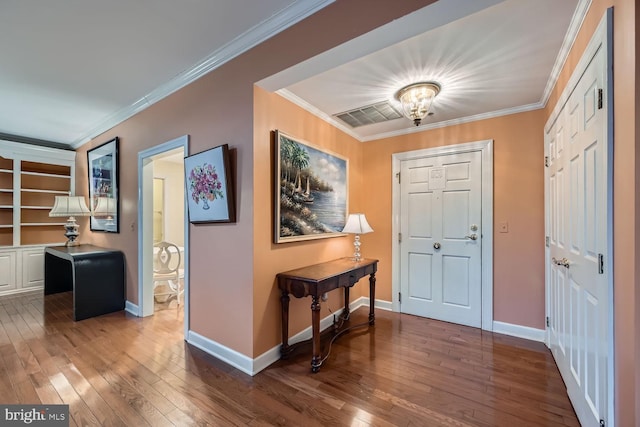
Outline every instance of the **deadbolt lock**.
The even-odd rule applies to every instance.
[[[441,244],[437,242],[433,244],[434,249],[436,249],[437,250],[441,248]]]

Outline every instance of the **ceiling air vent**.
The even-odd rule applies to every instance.
[[[383,122],[403,117],[388,101],[384,101],[372,105],[337,114],[333,115],[353,128],[366,125]]]

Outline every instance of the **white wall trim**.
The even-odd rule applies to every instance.
[[[493,321],[493,332],[534,341],[545,343],[546,330],[540,329],[518,325],[497,321]]]
[[[135,316],[139,317],[139,306],[133,303],[128,300],[126,300],[125,305],[125,311],[126,311]]]
[[[392,154],[392,242],[392,305],[393,311],[400,312],[400,304],[398,297],[400,290],[400,247],[398,241],[393,236],[397,236],[400,231],[400,186],[397,181],[396,174],[400,172],[402,161],[432,156],[477,151],[481,151],[482,163],[482,221],[481,225],[482,247],[482,315],[481,326],[483,330],[493,331],[493,177],[493,139],[473,142],[464,143]]]
[[[255,375],[280,359],[280,344],[273,347],[254,359],[237,352],[213,341],[192,331],[189,331],[187,342],[199,348],[209,354],[235,367],[245,373],[252,376]],[[312,336],[312,327],[310,326],[294,335],[289,338],[289,343],[293,344],[310,339]],[[333,322],[334,316],[338,316],[342,313],[343,307],[321,319],[320,328],[321,331],[329,327]],[[350,303],[350,310],[354,311],[359,308],[365,306],[369,306],[369,297],[360,297]],[[384,310],[391,310],[391,302],[382,300],[376,300],[376,308]]]
[[[243,354],[216,342],[193,331],[189,331],[187,338],[187,342],[192,345],[236,368],[249,375],[256,375],[253,371],[253,359]]]
[[[350,305],[350,310],[352,311],[360,307],[365,306],[369,307],[370,303],[369,297],[363,296],[353,301]],[[375,308],[386,311],[393,311],[393,306],[391,301],[388,301],[376,299],[375,302]]]
[[[266,352],[254,359],[254,375],[261,371],[280,359],[280,343]],[[292,344],[312,338],[312,327],[310,326],[289,338],[289,343]],[[321,331],[330,326],[333,322],[333,316],[339,316],[344,309],[342,308],[320,320],[320,329]],[[354,311],[359,308],[364,306],[369,307],[369,297],[360,297],[350,303],[350,311]],[[376,300],[375,307],[384,310],[391,311],[392,305],[391,301]]]
[[[136,114],[226,63],[238,56],[332,3],[335,0],[304,0],[294,2],[282,11],[259,23],[227,44],[216,50],[190,68],[182,72],[168,82],[159,86],[143,97],[135,101],[130,105],[117,111],[97,124],[84,135],[73,142],[71,146],[75,149],[97,136],[103,133]]]
[[[544,104],[540,102],[474,115],[430,124],[423,124],[418,127],[413,127],[394,131],[379,133],[367,136],[361,136],[348,126],[339,120],[325,113],[316,107],[286,89],[279,89],[276,93],[303,109],[344,132],[350,136],[361,142],[373,141],[386,138],[422,132],[429,130],[494,118],[514,114],[536,110],[544,108]]]
[[[542,96],[541,103],[545,107],[556,84],[561,71],[565,64],[569,54],[574,44],[579,31],[583,23],[591,4],[591,0],[580,0],[574,12],[564,39],[555,61]]]
[[[33,287],[23,288],[17,288],[0,291],[0,296],[13,296],[19,294],[31,292],[42,293],[44,293],[44,287],[42,286],[31,286]],[[16,277],[17,275],[17,270],[16,272]]]
[[[215,357],[251,376],[255,375],[272,364],[280,360],[280,350],[281,344],[276,345],[269,350],[254,359],[222,345],[190,330],[186,341]],[[312,338],[312,327],[310,326],[289,338],[289,343],[293,344]],[[320,330],[324,330],[333,323],[334,315],[337,316],[341,314],[343,310],[342,308],[320,320]],[[363,304],[362,298],[350,303],[350,309],[354,310]]]
[[[555,123],[561,111],[562,111],[572,92],[571,88],[575,88],[587,67],[599,49],[607,45],[607,37],[609,29],[607,25],[606,19],[602,19],[595,30],[591,39],[568,81],[565,87],[551,113],[544,127],[544,133],[547,134]],[[607,67],[609,68],[612,66],[608,64]]]

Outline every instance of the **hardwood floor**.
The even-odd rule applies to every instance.
[[[71,292],[43,297],[40,292],[0,298],[0,403],[70,404],[71,425],[137,426],[191,425],[390,426],[579,426],[566,394],[565,388],[549,352],[542,344],[437,321],[376,310],[376,328],[353,331],[335,342],[330,356],[317,374],[310,373],[310,352],[299,351],[286,361],[279,361],[253,378],[183,342],[182,320],[177,310],[159,310],[153,317],[141,319],[122,312],[76,322],[71,321]],[[353,314],[353,322],[364,321],[368,309],[361,308]]]

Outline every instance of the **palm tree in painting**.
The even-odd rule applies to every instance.
[[[296,143],[285,137],[281,136],[280,150],[281,162],[282,167],[281,170],[281,178],[288,182],[291,176],[290,174],[293,167],[292,163],[293,155],[295,149]]]
[[[300,184],[301,174],[302,170],[308,166],[310,158],[308,153],[306,149],[302,148],[299,144],[294,144],[293,154],[291,159],[293,168],[296,169],[296,177],[295,182]]]

